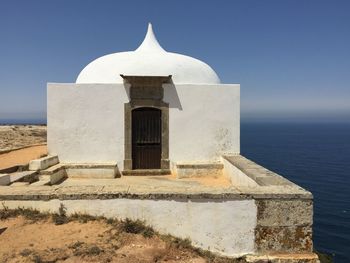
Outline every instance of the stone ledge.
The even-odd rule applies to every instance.
[[[255,234],[256,250],[260,253],[267,253],[273,251],[274,253],[283,252],[281,253],[290,252],[312,252],[313,248],[312,233],[312,225],[308,225],[306,226],[291,226],[287,227],[279,226],[257,226],[255,230]]]
[[[248,263],[320,263],[318,256],[314,253],[292,253],[288,254],[276,253],[277,254],[257,255],[252,255],[244,256],[245,261]]]
[[[312,225],[313,219],[313,200],[281,200],[271,199],[269,200],[256,200],[256,204],[258,209],[257,220],[257,225],[262,226],[299,226]]]
[[[297,186],[285,178],[271,171],[240,155],[235,155],[233,156],[223,156],[223,158],[232,164],[244,174],[248,177],[255,181],[258,185],[263,186]]]
[[[59,160],[57,155],[53,156],[48,156],[38,159],[29,161],[29,170],[33,171],[44,170],[51,166],[55,165],[59,163]]]
[[[174,167],[174,172],[179,179],[185,178],[202,177],[216,177],[223,176],[223,171],[224,165],[221,163],[176,163]]]
[[[179,169],[222,169],[224,168],[223,164],[219,163],[176,163],[176,167]]]
[[[76,200],[87,199],[91,200],[96,199],[113,199],[117,198],[140,199],[176,200],[174,199],[192,200],[213,199],[222,201],[223,200],[234,200],[253,199],[257,200],[261,198],[265,199],[267,198],[259,194],[255,195],[246,195],[236,191],[228,192],[230,191],[217,193],[208,191],[207,192],[201,191],[188,191],[168,192],[170,191],[160,189],[156,191],[151,189],[147,192],[136,191],[130,191],[130,186],[118,187],[110,187],[112,188],[94,186],[86,187],[65,188],[58,186],[35,186],[24,189],[24,188],[17,192],[12,191],[8,191],[7,187],[1,187],[0,192],[0,200],[48,200],[52,199],[67,200],[78,199]],[[292,195],[294,196],[279,194],[274,195],[268,198],[291,200],[296,199],[302,199],[304,195]]]
[[[139,169],[137,170],[126,170],[122,171],[122,175],[125,176],[140,176],[157,175],[167,175],[171,174],[171,171],[168,169]]]
[[[7,174],[3,173],[4,174],[0,174],[0,186],[5,186],[10,184],[11,183],[10,176],[11,175]]]

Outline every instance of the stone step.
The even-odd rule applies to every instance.
[[[10,175],[6,173],[2,173],[1,175],[0,173],[0,186],[6,186],[10,184],[11,183],[10,176]]]
[[[57,155],[53,156],[47,156],[39,159],[33,160],[30,161],[29,166],[29,170],[38,171],[47,169],[47,168],[59,163],[59,160]]]
[[[37,181],[38,179],[38,172],[36,171],[24,171],[20,172],[17,172],[10,174],[10,181],[11,183],[18,182],[18,181],[31,183]]]
[[[121,176],[120,172],[116,163],[99,163],[85,164],[72,163],[68,164],[64,164],[65,170],[69,178],[75,178],[96,179],[112,179]]]
[[[122,175],[125,176],[153,176],[166,175],[170,175],[171,173],[172,172],[168,169],[138,169],[136,170],[126,170],[122,171]]]
[[[29,185],[32,186],[39,186],[50,185],[50,178],[48,179],[44,179],[43,177],[43,179],[38,181],[31,184]]]
[[[221,163],[177,163],[175,166],[177,178],[181,179],[181,178],[202,177],[214,177],[221,176],[223,175],[223,171],[224,165]]]
[[[22,187],[30,185],[29,184],[29,182],[15,182],[10,185],[12,187]]]

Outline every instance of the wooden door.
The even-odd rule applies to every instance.
[[[132,111],[132,161],[133,169],[161,169],[161,110],[153,108],[138,108]]]

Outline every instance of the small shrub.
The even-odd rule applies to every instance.
[[[53,214],[52,218],[55,225],[61,225],[67,223],[69,221],[66,215],[66,209],[65,207],[61,202],[58,213],[54,214]]]
[[[99,219],[95,217],[87,214],[73,213],[75,214],[71,215],[69,219],[72,221],[78,221],[80,223],[87,223],[89,221],[94,221]]]
[[[76,249],[81,247],[84,243],[85,242],[78,241],[74,243],[73,243],[68,246],[68,248],[72,249]]]
[[[33,251],[29,249],[26,249],[22,250],[19,254],[24,257],[27,257],[33,253]]]
[[[90,247],[89,247],[87,251],[87,254],[90,255],[98,255],[102,252],[104,251],[97,246],[95,245]]]
[[[96,256],[104,252],[104,250],[95,245],[89,246],[83,243],[79,243],[81,244],[77,244],[77,246],[75,246],[73,253],[74,256]]]
[[[174,237],[170,237],[170,242],[174,245],[175,245],[176,248],[183,249],[190,249],[192,248],[191,241],[191,240],[187,238],[183,239]]]
[[[49,218],[47,213],[42,213],[39,211],[34,209],[28,208],[24,208],[10,209],[3,204],[2,203],[3,208],[0,211],[0,220],[4,220],[9,218],[13,218],[18,216],[22,216],[31,221],[37,221]]]
[[[155,231],[153,230],[154,229],[148,226],[146,226],[146,227],[142,233],[142,235],[146,238],[151,238],[155,235]]]
[[[107,218],[109,219],[106,219],[106,223],[112,225],[113,225],[117,222],[113,219],[111,218]]]
[[[121,228],[124,232],[136,234],[141,234],[145,237],[149,238],[153,236],[155,233],[153,229],[145,224],[143,221],[139,220],[134,221],[129,219],[124,220],[126,221],[122,221],[121,226]]]

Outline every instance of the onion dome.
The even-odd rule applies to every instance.
[[[119,75],[140,76],[167,76],[172,75],[172,79],[175,84],[215,84],[221,82],[214,70],[207,64],[197,59],[184,55],[165,51],[160,45],[155,36],[151,24],[149,24],[147,33],[141,45],[135,51],[121,52],[111,54],[100,57],[90,63],[82,70],[75,83],[123,83],[123,78]]]

